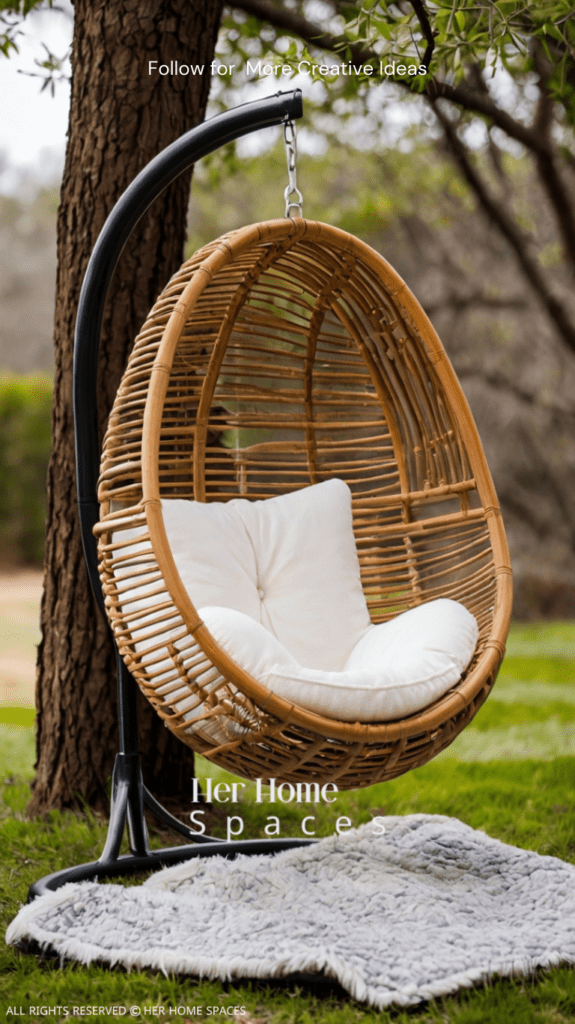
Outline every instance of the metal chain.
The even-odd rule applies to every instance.
[[[284,125],[284,141],[286,154],[288,175],[288,184],[284,192],[284,197],[286,205],[285,210],[285,216],[293,219],[295,217],[302,217],[303,196],[297,186],[297,171],[296,169],[297,157],[296,130],[293,121],[286,121]]]

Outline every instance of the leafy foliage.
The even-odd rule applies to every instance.
[[[0,52],[8,57],[12,51],[18,52],[17,38],[21,33],[21,24],[24,18],[32,11],[44,6],[52,7],[52,0],[38,0],[0,0]]]
[[[26,18],[31,12],[43,9],[56,9],[52,0],[0,0],[0,53],[7,57],[13,52],[18,53],[18,38],[23,34],[22,26]],[[49,88],[52,95],[54,94],[57,81],[67,81],[69,77],[68,70],[68,64],[70,57],[70,50],[60,57],[55,54],[43,42],[44,57],[34,61],[38,71],[21,71],[20,73],[39,78],[42,83],[39,91]]]
[[[366,85],[391,78],[409,87],[412,92],[428,91],[437,77],[453,85],[466,81],[471,67],[483,69],[490,76],[502,67],[515,79],[527,80],[538,71],[538,56],[550,64],[549,88],[554,100],[563,106],[571,125],[575,124],[575,24],[571,0],[428,0],[427,4],[419,0],[366,0],[359,6],[334,1],[326,6],[329,15],[322,24],[329,32],[314,31],[312,24],[302,42],[303,20],[311,5],[299,2],[292,29],[286,22],[272,30],[253,17],[232,12],[224,23],[223,48],[245,63],[256,55],[290,67],[295,75],[302,59],[312,63],[311,78],[332,84],[338,82],[338,94],[345,98],[366,93]],[[319,74],[319,68],[327,62],[317,52],[331,49],[339,61],[354,61],[356,67],[370,60],[371,70],[368,75],[359,73],[341,78],[336,74]],[[428,75],[386,74],[383,67],[393,59],[400,65],[428,65]]]
[[[50,449],[50,417],[52,382],[47,376],[22,377],[5,374],[0,377],[0,552],[11,561],[42,561],[44,541],[46,496],[46,475]]]
[[[571,0],[431,0],[424,6],[434,35],[433,74],[435,68],[450,73],[456,82],[464,77],[466,64],[473,61],[494,69],[499,60],[513,75],[533,69],[533,41],[539,41],[556,68],[557,99],[561,97],[561,89],[566,87],[572,67],[575,30]],[[387,0],[365,0],[356,16],[345,23],[344,30],[348,39],[381,50],[387,42],[393,42],[396,55],[419,56],[426,42],[420,5],[391,2]]]

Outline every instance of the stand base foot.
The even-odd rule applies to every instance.
[[[28,903],[39,896],[58,889],[69,882],[77,882],[89,880],[97,880],[101,877],[114,878],[136,873],[153,871],[182,862],[197,856],[223,856],[232,860],[238,855],[274,854],[289,849],[309,845],[317,840],[293,838],[291,839],[241,840],[230,842],[218,841],[171,847],[150,851],[144,855],[132,854],[98,860],[60,870],[44,877],[32,884],[28,894]]]

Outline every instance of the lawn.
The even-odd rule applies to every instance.
[[[337,816],[346,815],[358,825],[374,814],[422,812],[453,815],[499,839],[575,862],[575,818],[572,810],[575,779],[575,623],[556,623],[513,627],[506,659],[492,697],[457,741],[434,762],[391,783],[350,794],[339,794],[335,805],[317,814],[317,835],[330,834]],[[89,1015],[91,1020],[105,1021],[112,1016],[130,1016],[130,1007],[137,1007],[141,1020],[231,1019],[223,1010],[236,1006],[246,1008],[239,1020],[269,1024],[351,1024],[367,1021],[463,1024],[561,1024],[575,1021],[575,971],[566,967],[537,973],[526,978],[494,980],[491,984],[408,1011],[374,1012],[337,990],[257,985],[230,986],[154,974],[82,966],[38,958],[3,947],[0,966],[0,1019],[34,1022],[57,1016]],[[0,831],[3,854],[0,881],[1,914],[4,929],[25,899],[30,882],[62,866],[97,858],[104,843],[105,823],[91,814],[51,813],[43,820],[28,821],[25,816],[33,759],[33,730],[16,722],[27,722],[25,709],[15,706],[0,707]],[[247,791],[239,812],[246,822],[245,834],[262,835],[266,817],[275,807],[253,804],[253,792]],[[301,811],[286,804],[280,814],[287,833],[300,834]],[[12,646],[29,643],[30,622],[24,615],[20,626],[12,624]],[[198,758],[197,776],[225,777]]]

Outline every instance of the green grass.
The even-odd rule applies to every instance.
[[[225,813],[242,815],[247,835],[262,835],[268,815],[280,814],[283,835],[300,835],[303,815],[314,814],[317,836],[331,834],[337,817],[346,816],[357,826],[376,814],[434,813],[455,816],[503,841],[575,862],[575,819],[572,796],[575,786],[575,627],[572,623],[514,627],[509,653],[492,696],[473,722],[446,752],[429,764],[397,780],[354,793],[340,794],[332,807],[256,804],[249,786],[240,805],[221,805]],[[370,1021],[424,1024],[555,1024],[575,1021],[575,971],[562,967],[519,979],[495,979],[485,986],[408,1011],[372,1011],[337,990],[322,993],[307,989],[243,985],[236,987],[144,972],[116,970],[59,963],[4,948],[0,953],[0,1020],[41,1021],[47,1015],[29,1008],[67,1006],[72,1019],[73,1007],[140,1007],[140,1020],[230,1019],[229,1015],[207,1010],[243,1006],[247,1011],[239,1020],[281,1024],[363,1024]],[[4,928],[19,909],[31,882],[52,870],[98,857],[105,838],[105,822],[93,814],[49,813],[44,820],[28,821],[25,816],[33,759],[33,729],[0,724],[0,841],[3,854],[0,875],[0,913]],[[228,775],[198,757],[197,775],[226,781]],[[90,1014],[89,1019],[100,1021],[112,1019],[107,1012]],[[9,1008],[23,1009],[24,1014],[7,1013]],[[212,830],[222,835],[224,822]],[[187,1005],[194,1014],[178,1013]]]

